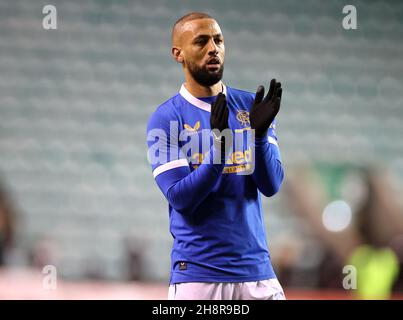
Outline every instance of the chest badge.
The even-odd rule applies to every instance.
[[[241,125],[245,126],[249,126],[250,124],[249,116],[249,112],[244,110],[238,110],[237,113],[236,118],[241,124]]]

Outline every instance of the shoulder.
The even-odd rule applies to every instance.
[[[178,120],[180,117],[180,109],[181,101],[179,93],[174,96],[160,104],[156,109],[151,115],[148,121],[147,127],[147,131],[154,128],[160,128],[171,121]]]
[[[227,86],[227,89],[229,100],[234,103],[239,107],[243,106],[245,109],[249,109],[252,105],[255,98],[255,93],[230,87]]]
[[[230,95],[236,96],[249,98],[253,98],[254,100],[255,95],[256,94],[248,91],[235,88],[229,87],[227,85],[227,89]]]

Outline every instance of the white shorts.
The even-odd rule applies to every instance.
[[[168,300],[285,300],[285,294],[278,280],[276,279],[268,279],[268,280],[234,283],[213,283],[195,282],[171,284],[169,287]]]

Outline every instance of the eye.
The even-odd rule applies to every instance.
[[[202,39],[198,39],[200,40],[196,40],[195,43],[197,45],[202,46],[206,44],[206,40]]]
[[[224,40],[220,38],[216,38],[215,40],[216,44],[221,44],[223,41]]]

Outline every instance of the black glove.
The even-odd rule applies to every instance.
[[[211,130],[216,129],[220,130],[218,131],[223,131],[223,130],[228,128],[228,119],[229,111],[227,105],[226,96],[222,93],[220,92],[217,96],[215,101],[212,103],[211,107],[211,111],[210,122]]]
[[[228,124],[229,110],[227,106],[226,96],[220,92],[217,96],[216,100],[212,103],[211,107],[210,124],[214,140],[214,144],[217,149],[221,151],[222,157],[224,154],[226,141],[224,136],[221,136],[221,132],[229,127]],[[219,130],[220,132],[214,132]]]
[[[250,112],[250,118],[251,128],[255,130],[256,137],[262,137],[266,135],[267,130],[273,121],[279,111],[280,108],[282,92],[281,83],[276,81],[275,79],[271,79],[269,91],[265,98],[263,100],[264,92],[265,90],[263,86],[259,86],[257,90],[255,98],[254,103]]]

